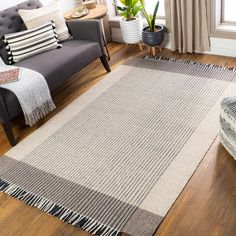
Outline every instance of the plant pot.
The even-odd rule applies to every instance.
[[[143,43],[148,46],[154,47],[155,46],[160,46],[164,39],[164,27],[160,25],[156,25],[156,29],[159,31],[153,32],[148,31],[149,27],[145,27],[142,32]]]
[[[126,44],[133,44],[140,43],[142,40],[142,32],[143,26],[142,19],[139,17],[132,20],[128,21],[124,19],[122,19],[120,20],[120,24],[123,40]]]

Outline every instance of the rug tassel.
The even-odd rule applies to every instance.
[[[145,55],[144,58],[145,59],[160,61],[176,62],[179,63],[189,65],[194,65],[202,67],[209,68],[219,69],[226,70],[234,72],[236,71],[236,68],[232,67],[225,67],[220,65],[212,64],[205,64],[200,62],[196,62],[188,60],[184,60],[175,58],[164,57],[164,56],[155,57],[147,55]]]
[[[49,200],[41,197],[25,190],[13,184],[11,184],[4,180],[0,179],[0,192],[3,192],[13,197],[23,201],[30,206],[35,207],[51,215],[56,217],[65,222],[71,224],[84,230],[92,234],[99,236],[121,236],[122,233],[115,229],[109,226],[103,224],[88,217],[81,215],[80,214],[56,204]]]

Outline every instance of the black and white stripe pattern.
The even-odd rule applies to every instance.
[[[62,46],[58,43],[58,39],[56,34],[54,31],[55,26],[53,22],[49,22],[49,23],[43,25],[37,28],[16,33],[8,34],[4,35],[3,38],[4,41],[8,52],[8,60],[9,64],[12,64],[19,61],[34,55],[53,49],[59,48]]]
[[[222,102],[221,103],[220,125],[220,131],[219,133],[221,142],[226,149],[233,157],[236,161],[236,97],[227,97],[229,98],[224,98]]]
[[[13,184],[11,184],[4,180],[0,178],[0,192],[6,193],[11,196],[24,202],[33,207],[35,207],[48,214],[54,216],[67,223],[79,228],[83,229],[92,234],[99,236],[121,236],[122,233],[111,227],[100,223],[90,218],[75,212],[51,201],[49,199],[43,198]]]
[[[206,119],[213,108],[221,95],[235,75],[234,71],[193,65],[189,62],[181,63],[163,60],[140,60],[135,63],[131,62],[133,69],[123,67],[93,90],[79,101],[78,113],[72,115],[69,121],[54,129],[54,123],[48,128],[54,130],[42,139],[31,149],[18,156],[20,149],[24,149],[26,143],[11,152],[10,156],[22,161],[0,176],[3,181],[3,188],[0,181],[0,190],[19,199],[17,186],[33,194],[32,198],[39,196],[83,216],[87,219],[78,219],[80,227],[96,235],[103,236],[113,236],[122,232],[129,233],[126,227],[130,222],[136,229],[140,222],[144,225],[143,221],[131,221],[138,208],[148,210],[157,209],[154,213],[163,217],[169,209],[181,191],[208,148],[208,144],[202,149],[203,143],[207,141],[210,145],[217,132],[214,127],[206,130]],[[193,142],[199,138],[205,137],[210,130],[210,136],[198,143]],[[130,234],[137,236],[150,235],[154,232],[147,225],[149,234]],[[24,198],[28,204],[31,204],[30,196]],[[106,87],[111,78],[116,80]],[[105,225],[108,232],[102,230]],[[6,188],[4,181],[9,184]],[[128,69],[127,73],[121,71]],[[60,220],[64,218],[59,215]],[[154,196],[157,200],[153,201]]]
[[[171,58],[162,56],[152,56],[146,55],[145,54],[144,59],[147,59],[152,60],[159,61],[176,62],[181,64],[190,65],[194,65],[200,67],[207,68],[218,69],[227,70],[235,72],[236,70],[236,68],[234,67],[226,67],[222,65],[211,64],[207,64],[200,62],[193,61],[189,60],[184,60],[175,58]]]

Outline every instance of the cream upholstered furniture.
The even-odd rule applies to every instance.
[[[221,142],[226,149],[232,156],[236,161],[236,97],[229,97],[231,98],[226,98],[222,101],[221,105],[220,122],[220,138]]]

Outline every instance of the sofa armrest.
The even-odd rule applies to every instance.
[[[102,53],[104,54],[104,43],[102,29],[101,24],[99,20],[67,20],[66,23],[73,37],[74,38],[80,40],[89,40],[93,41],[98,42],[101,48]]]

